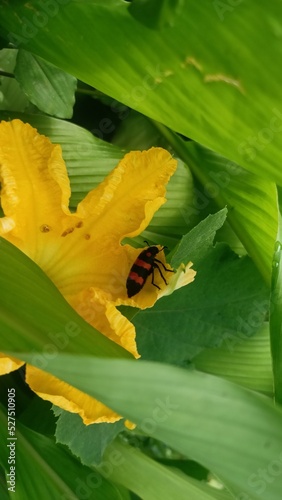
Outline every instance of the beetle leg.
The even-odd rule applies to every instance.
[[[154,282],[154,269],[157,267],[159,270],[160,271],[159,267],[156,263],[156,265],[153,265],[152,274],[152,285],[153,285],[159,289],[160,291],[160,287],[156,284]],[[160,274],[162,275],[161,271]]]
[[[155,258],[154,261],[155,262],[156,262],[162,265],[165,271],[170,272],[174,272],[173,270],[166,268],[164,264],[159,260]],[[160,269],[158,265],[154,266],[157,267],[159,270],[161,275],[162,275]]]
[[[153,269],[157,268],[165,284],[167,285],[167,282],[163,274],[161,269],[157,263],[156,262],[156,260],[158,261],[157,262],[161,262],[157,260],[157,259],[155,259],[153,267]],[[152,284],[153,284],[158,288],[160,289],[159,285],[158,287],[152,280]],[[166,270],[165,266],[164,267]]]

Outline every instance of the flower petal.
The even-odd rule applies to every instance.
[[[125,420],[124,424],[125,426],[128,430],[132,430],[136,428],[136,424],[135,424],[128,420]]]
[[[116,308],[110,295],[100,289],[90,287],[73,297],[69,297],[69,301],[73,308],[89,323],[109,338],[130,352],[137,358],[139,357],[135,340],[135,329],[128,319],[121,314]]]
[[[153,148],[148,151],[128,153],[102,184],[88,194],[79,205],[75,214],[71,214],[68,207],[70,188],[66,169],[59,146],[54,145],[45,137],[38,134],[36,130],[18,120],[0,123],[0,179],[2,186],[2,205],[5,215],[0,221],[0,234],[9,240],[33,259],[53,281],[68,301],[86,321],[139,358],[135,342],[135,328],[115,307],[124,304],[142,308],[151,307],[164,290],[176,289],[180,284],[193,279],[191,273],[187,279],[186,272],[173,279],[162,251],[157,256],[169,270],[163,270],[163,275],[169,286],[165,286],[161,275],[156,271],[153,282],[161,288],[153,287],[149,279],[139,294],[130,300],[127,296],[126,281],[131,267],[140,251],[120,244],[123,238],[136,236],[146,228],[156,211],[165,201],[165,185],[175,170],[177,163],[168,152],[160,148]],[[86,424],[96,422],[113,422],[122,418],[101,403],[65,383],[34,367],[27,366],[27,380],[33,390],[42,397],[69,411],[79,413]],[[5,359],[6,369],[18,361]]]
[[[89,225],[95,224],[95,233],[110,235],[116,244],[126,237],[132,237],[138,235],[149,223],[156,211],[165,201],[165,186],[176,169],[177,161],[173,159],[169,152],[161,148],[152,148],[147,151],[136,151],[126,154],[116,167],[97,188],[90,192],[78,206],[77,215],[81,217],[89,216],[90,220]]]
[[[68,202],[70,195],[70,188],[69,181],[59,145],[54,145],[46,137],[39,134],[36,129],[16,119],[9,122],[2,121],[0,125],[0,180],[2,185],[1,200],[2,207],[6,217],[0,220],[0,234],[8,239],[43,267],[44,263],[52,256],[52,246],[48,237],[49,246],[46,246],[46,232],[56,238],[61,234],[66,223],[71,215],[68,208]]]
[[[124,237],[133,236],[140,233],[148,224],[156,211],[165,201],[165,185],[176,169],[177,163],[168,152],[160,148],[152,148],[148,151],[128,153],[99,186],[90,192],[78,206],[76,214],[81,229],[70,232],[65,238],[65,247],[60,253],[61,259],[55,264],[56,276],[62,276],[59,287],[64,296],[69,296],[78,293],[85,288],[93,286],[106,291],[112,294],[113,299],[117,298],[121,291],[125,297],[125,283],[129,271],[127,255],[120,243]]]
[[[100,402],[88,395],[53,376],[41,370],[30,365],[27,365],[26,372],[26,380],[32,390],[40,396],[41,398],[49,401],[63,409],[72,413],[78,413],[86,425],[105,422],[113,423],[121,419],[122,417]]]
[[[130,263],[119,242],[126,236],[133,236],[142,231],[150,221],[154,213],[165,201],[165,185],[176,168],[176,162],[169,153],[161,148],[152,148],[148,151],[128,153],[118,165],[97,188],[90,192],[79,205],[76,214],[71,214],[68,208],[70,188],[66,169],[59,146],[52,145],[46,137],[39,135],[35,129],[19,120],[0,123],[0,171],[2,186],[2,206],[6,216],[0,220],[0,234],[21,249],[42,268],[66,298],[74,295],[92,286],[110,293],[114,301],[122,290],[122,295],[126,297],[125,285]]]
[[[159,291],[158,295],[158,299],[164,296],[172,294],[176,290],[194,281],[196,275],[196,271],[191,268],[194,263],[190,262],[187,265],[181,264],[173,275],[169,279],[167,287]]]
[[[16,370],[25,364],[26,363],[15,358],[9,357],[7,357],[7,355],[0,353],[0,375],[4,375]]]

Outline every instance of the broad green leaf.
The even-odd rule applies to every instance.
[[[0,70],[12,76],[0,76],[0,110],[19,111],[23,111],[27,108],[28,104],[28,100],[27,98],[21,89],[17,81],[13,78],[13,74],[16,62],[17,50],[13,49],[2,49],[0,52]]]
[[[278,222],[278,200],[276,187],[274,183],[253,174],[213,152],[191,141],[186,142],[172,132],[157,124],[156,124],[163,132],[177,153],[189,166],[204,188],[207,197],[215,200],[219,207],[228,206],[228,221],[252,258],[266,282],[270,283],[273,249],[277,232]]]
[[[219,153],[249,170],[282,184],[280,136],[282,121],[280,82],[280,67],[282,48],[280,43],[281,29],[281,3],[274,0],[269,3],[266,11],[264,5],[254,0],[230,3],[206,0],[199,2],[188,0],[184,1],[180,14],[174,17],[174,25],[162,30],[149,29],[130,14],[132,8],[128,2],[66,2],[46,7],[44,12],[41,0],[20,0],[12,10],[5,0],[1,0],[1,35],[14,44],[29,50],[106,94]]]
[[[38,266],[23,253],[1,237],[0,242],[0,288],[1,292],[0,311],[0,326],[1,332],[0,351],[18,350],[18,352],[31,351],[42,369],[46,368],[51,357],[56,356],[59,351],[92,353],[99,356],[130,356],[126,351],[97,331],[82,319],[68,304],[55,286]]]
[[[15,466],[16,478],[14,492],[9,495],[16,500],[27,500],[41,498],[70,498],[74,500],[79,500],[87,492],[87,498],[106,500],[123,499],[128,500],[128,496],[122,496],[118,487],[110,483],[97,472],[84,466],[61,447],[55,444],[53,440],[31,430],[16,421],[16,439],[7,439],[7,410],[0,406],[0,429],[1,441],[6,445],[1,447],[0,456],[1,463],[6,470],[7,475],[10,471],[10,466],[14,466],[8,463],[9,455],[12,456],[14,450],[16,462]],[[12,486],[8,484],[8,488]]]
[[[215,236],[217,230],[220,229],[226,220],[227,212],[226,207],[215,214],[211,214],[203,220],[188,233],[181,240],[175,251],[173,253],[171,261],[171,265],[175,267],[179,266],[183,261],[187,265],[187,255],[196,267],[200,265],[202,259],[206,257],[208,252],[212,247]]]
[[[282,486],[282,475],[276,473],[282,466],[281,442],[282,438],[282,412],[280,407],[274,407],[269,399],[230,382],[214,376],[161,364],[144,361],[136,362],[129,360],[106,360],[81,356],[60,354],[50,362],[47,369],[54,375],[100,400],[138,425],[143,432],[163,441],[176,450],[201,464],[215,474],[239,495],[248,495],[254,500],[261,500],[263,493],[268,500],[279,500]],[[268,472],[269,482],[261,473],[262,468]],[[30,362],[33,356],[25,355],[26,361]]]
[[[96,468],[103,475],[105,470],[109,475],[109,479],[125,486],[145,500],[168,499],[186,500],[190,498],[194,500],[231,500],[233,497],[227,492],[222,492],[214,489],[201,482],[182,474],[176,469],[166,467],[153,460],[137,449],[127,445],[120,440],[115,440],[115,442],[108,447],[105,453],[103,463]],[[114,455],[119,459],[115,466],[110,469],[106,464],[111,463],[111,459]]]
[[[123,421],[112,424],[96,424],[85,426],[78,415],[74,415],[60,410],[55,415],[61,414],[57,423],[56,441],[68,446],[74,455],[79,458],[84,465],[95,465],[101,474],[111,481],[116,482],[139,494],[144,499],[169,498],[173,491],[176,499],[185,498],[189,495],[193,495],[193,499],[205,500],[232,498],[228,495],[219,496],[217,492],[199,482],[185,476],[181,479],[178,472],[163,466],[139,452],[135,448],[124,445],[116,440],[111,444],[109,444],[118,433],[125,428]]]
[[[124,430],[124,421],[122,420],[112,424],[106,423],[93,424],[89,425],[84,425],[79,415],[67,412],[58,408],[54,411],[57,417],[59,415],[56,425],[56,442],[66,445],[74,455],[78,457],[83,464],[88,466],[99,465],[102,460],[103,454],[106,448],[117,435],[120,431]]]
[[[10,500],[10,496],[9,496],[6,484],[5,473],[4,469],[0,466],[0,491],[1,499],[4,500]]]
[[[268,290],[251,260],[247,257],[239,258],[225,244],[217,244],[215,248],[206,253],[205,258],[193,266],[197,273],[194,282],[178,290],[168,297],[163,297],[151,308],[140,312],[133,317],[132,321],[136,328],[138,350],[143,358],[152,360],[179,363],[191,359],[205,347],[214,347],[220,345],[227,335],[237,339],[243,334],[249,337],[253,335],[265,319],[265,315],[268,309]],[[196,249],[192,247],[193,257]]]
[[[73,113],[73,108],[75,96],[74,95],[76,87],[76,79],[72,76],[64,72],[41,58],[30,53],[22,49],[19,49],[15,69],[15,76],[22,89],[31,102],[36,105],[38,109],[48,114],[53,115],[59,118],[71,118]]]
[[[174,25],[175,19],[176,16],[181,14],[181,8],[183,5],[183,0],[134,0],[129,6],[129,11],[131,15],[141,23],[143,23],[146,27],[153,28],[165,29],[169,27]]]
[[[222,228],[220,228],[216,235],[216,241],[220,242],[224,242],[227,243],[234,252],[241,257],[245,255],[247,255],[247,251],[238,237],[231,227],[229,223],[229,222],[226,221]]]
[[[264,392],[269,395],[273,395],[273,379],[270,349],[269,330],[269,326],[266,322],[251,338],[244,331],[239,335],[235,336],[228,332],[225,333],[221,346],[217,348],[207,349],[194,358],[193,363],[197,369],[209,373],[220,376],[256,391]],[[255,308],[250,314],[249,319],[250,322],[257,321]]]
[[[282,233],[281,218],[280,216],[279,228],[273,259],[272,279],[270,303],[270,327],[271,349],[273,363],[274,385],[275,398],[278,403],[282,404]]]
[[[279,205],[280,214],[282,214],[282,188],[279,186],[277,186],[278,195],[278,199]]]

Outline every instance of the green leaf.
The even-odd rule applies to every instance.
[[[10,500],[10,497],[8,493],[6,482],[5,473],[4,469],[0,466],[0,491],[1,499],[6,500]]]
[[[19,354],[24,351],[31,351],[42,369],[46,368],[51,357],[56,356],[59,351],[92,353],[99,356],[131,356],[126,351],[97,331],[79,316],[72,307],[68,304],[55,286],[38,266],[24,254],[14,246],[1,237],[0,242],[1,257],[0,262],[0,287],[1,293],[0,309],[1,351],[17,351]]]
[[[70,413],[63,410],[58,409],[55,415],[60,415],[57,422],[56,435],[56,442],[67,445],[71,452],[78,457],[83,464],[88,466],[101,464],[103,454],[106,448],[109,444],[117,435],[120,431],[124,430],[124,421],[122,420],[112,424],[106,423],[91,424],[87,426],[83,424],[82,420],[79,415]]]
[[[23,111],[27,108],[28,102],[27,98],[21,89],[18,83],[13,76],[14,69],[16,64],[17,50],[11,49],[2,49],[0,52],[0,70],[12,75],[10,76],[0,76],[0,110],[19,111]]]
[[[98,465],[97,470],[108,479],[124,486],[138,494],[143,498],[154,500],[158,496],[162,498],[171,498],[172,491],[177,499],[186,499],[188,494],[193,495],[193,499],[205,500],[232,498],[228,495],[222,496],[200,482],[186,476],[179,477],[179,473],[175,470],[162,466],[139,451],[116,440],[111,444],[109,444],[118,433],[125,428],[123,421],[112,424],[97,424],[85,426],[78,415],[74,415],[56,408],[56,415],[61,414],[57,423],[56,441],[67,445],[75,456],[78,456],[84,465]]]
[[[115,442],[108,447],[105,453],[104,462],[110,463],[112,455],[121,457],[115,467],[112,467],[109,479],[125,486],[145,500],[168,499],[186,500],[190,498],[194,500],[231,500],[232,498],[228,492],[222,492],[214,489],[201,482],[180,473],[177,469],[166,467],[153,460],[137,449],[127,445],[120,440],[115,440]],[[109,471],[103,463],[96,468],[103,475],[104,470]]]
[[[183,0],[134,0],[129,6],[129,11],[131,15],[141,23],[150,28],[158,28],[162,29],[167,28],[174,25],[175,17],[181,13],[181,8],[183,5]]]
[[[270,283],[273,249],[277,232],[278,222],[278,198],[275,184],[249,172],[219,155],[191,141],[185,142],[175,134],[161,126],[156,124],[170,142],[176,152],[189,166],[204,188],[206,200],[214,199],[219,207],[228,206],[228,221],[252,258],[267,283]],[[196,202],[194,208],[200,212],[196,207]]]
[[[1,34],[14,44],[21,46],[115,99],[166,125],[172,129],[217,152],[249,170],[282,184],[280,135],[282,119],[280,79],[280,64],[282,55],[280,18],[281,10],[280,2],[270,1],[266,13],[264,5],[254,0],[234,5],[206,0],[199,2],[188,0],[184,2],[180,14],[173,17],[174,25],[160,31],[149,29],[131,15],[129,2],[64,2],[43,10],[42,0],[19,1],[12,10],[5,0],[1,0]]]
[[[206,253],[205,258],[192,267],[198,272],[194,282],[178,290],[171,295],[160,299],[154,307],[140,312],[133,317],[132,321],[136,328],[138,350],[143,358],[153,360],[175,363],[179,363],[192,358],[205,347],[216,347],[227,337],[238,338],[243,334],[249,337],[261,326],[268,308],[268,291],[254,265],[248,257],[238,258],[225,244],[217,244],[215,248]],[[194,236],[198,239],[198,233],[194,230]]]
[[[281,218],[280,216],[279,228],[273,259],[272,279],[270,303],[270,329],[271,349],[273,365],[275,399],[278,403],[282,404],[282,233]]]
[[[72,116],[75,97],[76,82],[75,78],[37,56],[30,53],[25,50],[20,49],[17,56],[17,60],[15,68],[15,76],[21,87],[31,102],[37,106],[42,111],[48,114],[53,115],[59,118],[71,118]]]
[[[215,214],[211,214],[201,222],[182,238],[172,257],[171,264],[174,267],[178,267],[182,262],[187,264],[190,259],[194,265],[199,266],[202,260],[206,257],[208,252],[212,247],[215,236],[217,230],[221,228],[225,221],[227,214],[227,209],[225,208]],[[187,255],[190,258],[187,260]]]
[[[201,464],[215,474],[239,495],[249,495],[254,500],[261,500],[263,492],[267,496],[267,500],[276,500],[280,497],[282,485],[282,476],[276,472],[282,468],[281,444],[282,436],[282,409],[274,406],[269,399],[220,378],[195,371],[189,371],[171,366],[144,361],[94,359],[89,357],[59,354],[57,358],[51,360],[48,369],[54,375],[96,398],[137,424],[143,432],[163,441],[176,450]],[[31,355],[25,355],[26,361],[32,361]],[[266,471],[267,478],[262,470]]]
[[[277,186],[278,195],[278,199],[280,214],[282,213],[282,188],[279,186]]]
[[[230,333],[224,335],[222,344],[219,348],[207,349],[194,358],[193,363],[197,369],[209,373],[220,376],[256,391],[263,392],[271,396],[273,395],[273,379],[269,335],[269,326],[266,322],[251,338],[243,332],[239,335],[235,336]],[[255,311],[250,315],[249,320],[252,321],[255,317]]]
[[[13,450],[16,458],[15,471],[15,492],[9,497],[21,500],[27,500],[39,498],[70,498],[79,500],[86,494],[89,499],[111,500],[124,498],[128,500],[128,496],[121,496],[118,487],[111,484],[98,473],[84,466],[61,447],[56,445],[54,441],[23,426],[20,422],[16,421],[16,440],[7,440],[7,412],[1,405],[0,410],[0,430],[1,440],[6,446],[1,446],[1,461],[6,470],[6,473],[10,473],[10,467],[14,464],[8,464],[9,455],[13,458]],[[8,482],[8,488],[12,486]]]

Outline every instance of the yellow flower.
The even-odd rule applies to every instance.
[[[102,333],[138,358],[134,326],[116,308],[120,305],[128,305],[144,309],[152,306],[164,291],[165,286],[159,273],[155,272],[155,281],[160,290],[148,280],[141,292],[129,299],[126,290],[126,280],[130,269],[141,250],[120,244],[125,237],[133,237],[141,233],[150,222],[154,214],[165,201],[165,186],[176,167],[176,162],[167,151],[157,147],[143,152],[138,151],[127,154],[99,186],[91,191],[78,206],[75,214],[69,211],[70,185],[60,146],[53,144],[29,125],[17,120],[0,123],[0,179],[2,187],[1,202],[5,216],[0,219],[0,235],[19,248],[41,267],[76,311],[89,323]],[[26,379],[31,388],[40,396],[69,411],[79,413],[86,424],[97,422],[114,422],[121,417],[98,401],[41,370],[27,365]],[[175,274],[163,271],[168,284],[168,293],[194,279],[195,272],[190,268],[191,264]],[[6,373],[19,367],[23,362],[0,354],[0,373]],[[160,252],[157,257],[165,264],[164,253]]]

